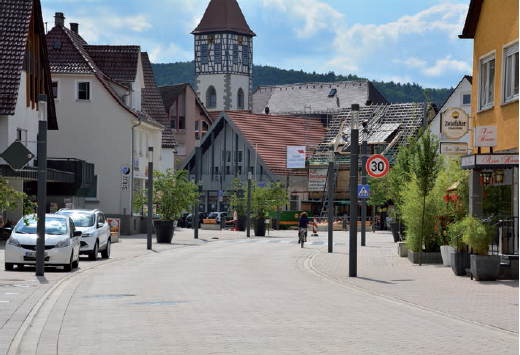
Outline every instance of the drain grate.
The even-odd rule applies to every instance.
[[[187,303],[187,301],[150,301],[146,302],[141,302],[131,303],[134,305],[153,306],[171,305],[175,305],[180,304]]]

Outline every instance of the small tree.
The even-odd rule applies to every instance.
[[[422,206],[422,218],[420,238],[420,245],[422,245],[424,230],[424,226],[426,207],[426,199],[427,197],[434,187],[439,172],[442,165],[442,159],[439,154],[438,150],[439,144],[439,140],[434,138],[431,134],[429,130],[428,130],[421,135],[421,139],[417,145],[417,158],[413,171],[416,177],[418,189],[423,201]],[[419,265],[422,265],[422,248],[419,249]]]
[[[247,189],[247,182],[242,182],[239,178],[235,178],[232,184],[232,189],[228,192],[230,192],[230,212],[237,211],[237,216],[247,216],[247,198],[241,198],[237,195],[238,190],[243,190]]]
[[[34,213],[36,205],[31,201],[30,201],[25,193],[21,191],[17,191],[12,188],[8,186],[8,182],[6,179],[0,178],[0,214],[4,211],[12,211],[18,207],[18,203],[22,202],[22,212],[24,216]]]
[[[256,181],[252,182],[251,201],[251,207],[258,218],[262,219],[268,216],[269,212],[274,212],[277,207],[286,205],[290,202],[282,182],[274,183],[270,183],[269,186],[259,187],[256,182]]]
[[[184,170],[174,172],[172,169],[167,169],[164,173],[156,169],[153,173],[154,178],[153,185],[153,204],[157,206],[157,212],[161,220],[169,221],[173,221],[175,217],[184,211],[189,209],[198,202],[199,193],[197,185],[187,179],[188,171]],[[141,194],[136,194],[134,201],[134,208],[141,209],[148,203],[148,190],[143,190]]]

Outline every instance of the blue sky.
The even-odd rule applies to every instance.
[[[254,39],[254,63],[309,72],[326,73],[333,70],[336,74],[354,74],[371,80],[418,83],[424,87],[438,88],[456,86],[464,75],[472,75],[472,40],[462,40],[457,37],[462,32],[470,0],[238,0],[248,24],[257,35]],[[67,27],[70,22],[79,23],[79,32],[89,44],[119,44],[140,45],[143,51],[147,51],[153,63],[166,63],[193,60],[193,37],[190,33],[198,24],[210,0],[41,0],[44,18],[50,30],[54,24],[54,12],[64,12]]]

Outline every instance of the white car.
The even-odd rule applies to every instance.
[[[80,241],[81,232],[76,230],[72,220],[67,216],[51,214],[46,214],[45,219],[45,242],[44,265],[49,266],[63,266],[67,272],[78,267],[79,263]],[[23,267],[23,265],[36,265],[37,218],[37,215],[30,215],[20,220],[15,227],[5,245],[5,270],[13,270],[14,266]]]
[[[91,260],[97,260],[100,251],[103,258],[109,258],[111,251],[111,233],[110,228],[104,215],[100,210],[96,209],[92,210],[78,209],[61,209],[55,214],[68,215],[72,220],[77,230],[82,231],[80,251],[80,254],[87,254]]]

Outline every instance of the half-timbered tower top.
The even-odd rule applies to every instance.
[[[198,34],[218,32],[234,32],[240,34],[251,36],[256,36],[256,34],[250,29],[240,8],[236,0],[211,0],[199,24],[196,29],[192,31],[192,34]]]

